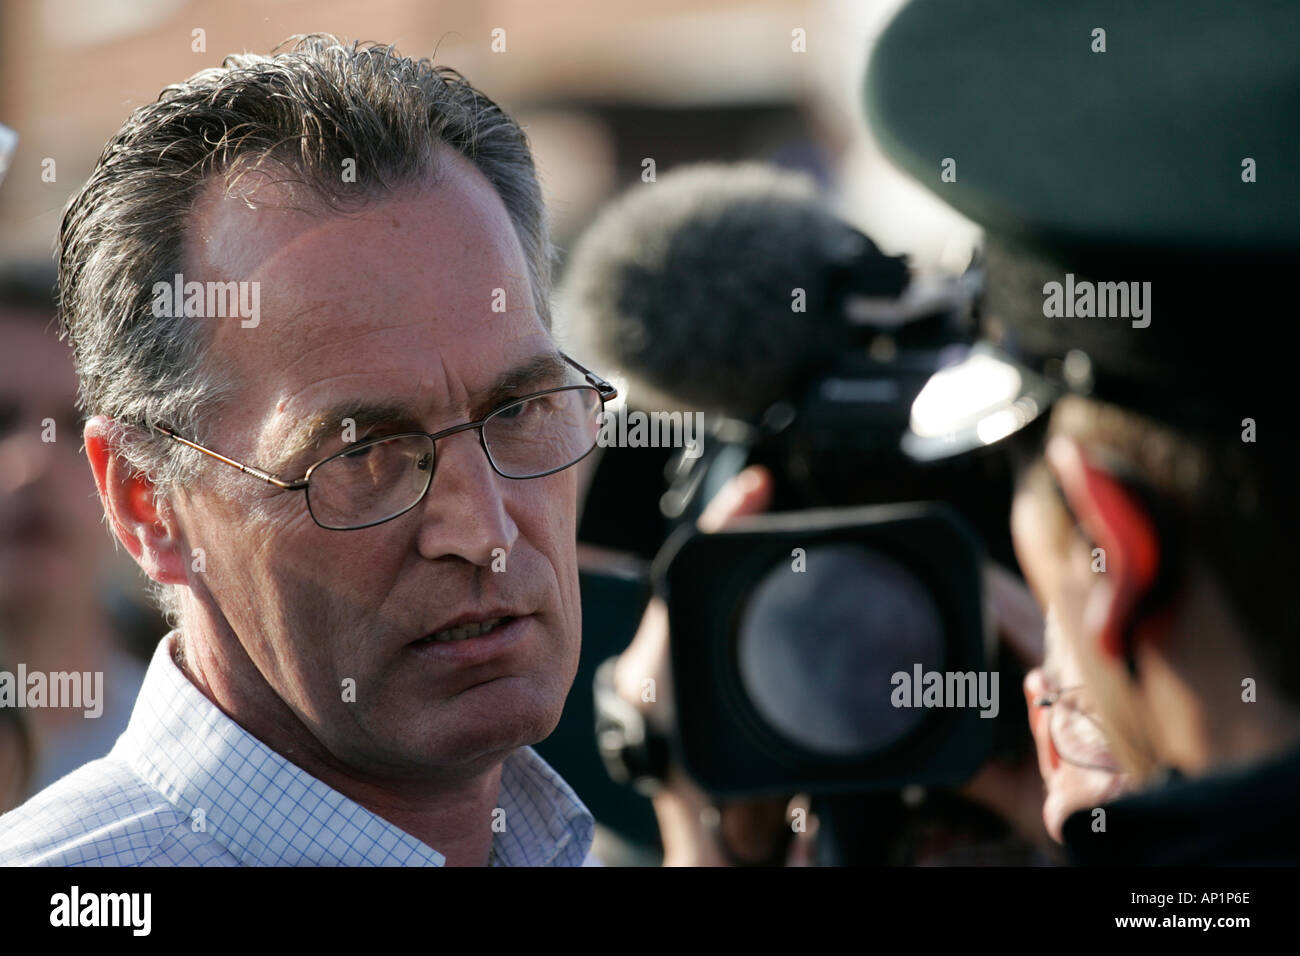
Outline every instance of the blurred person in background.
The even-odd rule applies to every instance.
[[[30,785],[35,755],[27,722],[17,708],[4,707],[0,709],[0,815],[22,803],[26,796]],[[0,670],[6,669],[5,663],[0,661]]]
[[[1044,375],[1066,393],[1054,406],[1045,443],[1021,473],[1011,519],[1017,554],[1033,590],[1059,626],[1119,767],[1130,773],[1135,792],[1071,813],[1058,828],[1074,861],[1106,864],[1296,864],[1300,854],[1300,604],[1295,585],[1300,576],[1300,460],[1294,445],[1294,352],[1278,340],[1291,309],[1300,248],[1300,182],[1292,174],[1295,118],[1300,111],[1300,8],[1290,3],[1254,2],[1230,8],[1162,1],[1120,8],[1091,2],[1058,7],[1022,0],[987,8],[940,0],[914,0],[886,28],[872,56],[866,91],[874,130],[891,157],[930,189],[987,228],[988,285],[985,332],[1019,380]],[[1049,797],[1052,818],[1069,808]]]
[[[144,671],[140,663],[122,648],[105,599],[114,548],[103,526],[103,517],[81,449],[80,416],[76,407],[76,379],[68,346],[58,340],[54,326],[54,267],[36,264],[14,264],[0,268],[0,661],[10,674],[22,663],[27,673],[103,673],[103,713],[90,718],[81,707],[24,707],[19,716],[31,735],[33,767],[22,795],[35,792],[89,761],[105,755],[126,726]]]

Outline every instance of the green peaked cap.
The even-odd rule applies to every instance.
[[[1300,2],[1209,3],[1197,0],[1126,2],[1015,0],[975,4],[957,0],[913,0],[891,22],[872,54],[865,93],[874,134],[895,162],[951,205],[989,230],[1013,236],[1067,242],[1253,249],[1300,250]],[[955,159],[956,182],[941,182],[941,163]],[[1242,182],[1243,161],[1255,160],[1255,183]],[[1106,52],[1093,52],[1103,39]]]
[[[1300,259],[1300,3],[1295,0],[1098,2],[914,0],[895,15],[872,52],[865,83],[867,115],[874,134],[891,160],[950,205],[985,228],[987,240],[986,336],[1036,372],[1074,351],[1086,355],[1090,389],[1103,399],[1136,408],[1174,424],[1228,435],[1245,417],[1288,404],[1287,416],[1300,409],[1293,392],[1297,369],[1294,324]],[[1047,290],[1057,282],[1065,293],[1112,281],[1148,294],[1146,324],[1117,317],[1050,313]],[[1099,296],[1079,306],[1095,311]]]

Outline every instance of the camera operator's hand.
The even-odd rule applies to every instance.
[[[665,866],[730,866],[729,856],[743,862],[768,861],[780,848],[790,845],[789,863],[805,862],[816,821],[809,821],[805,832],[791,845],[790,800],[785,798],[737,801],[718,806],[676,766],[670,766],[666,783],[651,797],[663,840]],[[614,686],[619,695],[642,712],[647,721],[664,723],[673,706],[671,680],[668,609],[663,600],[652,598],[633,641],[619,658],[614,671]],[[753,465],[728,482],[709,504],[697,523],[701,531],[710,532],[724,529],[740,517],[764,511],[770,504],[773,486],[770,472]],[[646,701],[641,693],[647,679],[653,680],[654,700]],[[807,801],[800,803],[807,817]]]
[[[1026,754],[1025,758],[1014,763],[999,759],[989,761],[959,789],[960,793],[999,814],[1024,838],[1043,848],[1050,847],[1051,842],[1043,823],[1043,781],[1033,754]],[[985,597],[988,602],[999,642],[1008,647],[1027,671],[1042,663],[1044,651],[1044,619],[1034,596],[1020,579],[1000,566],[988,564],[985,574]]]

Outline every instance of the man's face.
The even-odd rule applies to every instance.
[[[80,595],[93,593],[96,579],[111,547],[102,529],[102,513],[80,450],[81,442],[76,407],[76,380],[68,348],[47,328],[53,315],[30,315],[0,310],[0,622],[9,621],[20,631],[30,619],[68,605]]]
[[[1123,665],[1102,656],[1096,601],[1101,589],[1112,586],[1105,574],[1095,570],[1096,558],[1062,502],[1047,461],[1041,459],[1021,475],[1013,503],[1011,522],[1012,536],[1019,563],[1051,626],[1046,646],[1053,655],[1048,664],[1065,672],[1058,679],[1086,688],[1086,696],[1105,729],[1110,748],[1122,768],[1141,777],[1151,770],[1145,729],[1134,708]],[[1111,781],[1090,780],[1086,788],[1107,790]],[[1050,784],[1049,774],[1044,770],[1044,780]]]
[[[433,484],[421,505],[392,521],[359,531],[330,531],[313,523],[302,492],[283,492],[208,460],[202,481],[175,502],[187,549],[203,548],[203,571],[190,571],[191,594],[219,624],[223,618],[241,645],[227,651],[243,717],[275,715],[282,700],[320,745],[324,757],[355,773],[398,778],[477,771],[520,745],[541,741],[555,728],[578,665],[580,616],[575,549],[576,487],[573,469],[529,481],[504,479],[492,470],[474,430],[438,440]],[[210,359],[237,386],[236,397],[222,406],[210,439],[213,449],[287,479],[298,479],[313,462],[348,446],[339,418],[353,418],[356,439],[407,430],[435,431],[482,417],[496,403],[565,382],[554,374],[492,394],[503,373],[556,351],[533,305],[526,264],[505,208],[489,183],[463,159],[451,157],[436,185],[407,189],[348,215],[310,215],[285,208],[251,208],[213,188],[195,213],[185,279],[260,281],[260,322],[245,328],[239,319],[203,319],[218,324]],[[460,618],[483,618],[516,617],[507,627],[457,643],[414,644]],[[294,453],[306,429],[326,419],[318,440]]]
[[[1070,645],[1063,641],[1056,615],[1050,612],[1046,615],[1044,640],[1045,654],[1043,664],[1030,670],[1024,681],[1033,738],[1044,787],[1043,819],[1049,834],[1058,842],[1063,842],[1062,827],[1067,817],[1077,810],[1106,804],[1123,792],[1129,784],[1128,776],[1114,770],[1108,743],[1100,734],[1097,720],[1083,715],[1096,715],[1096,708]],[[1071,691],[1052,707],[1036,707],[1036,701],[1061,690]],[[1055,735],[1050,728],[1054,722],[1058,730]]]

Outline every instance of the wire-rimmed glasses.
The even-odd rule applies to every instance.
[[[1113,756],[1099,720],[1088,706],[1082,684],[1056,690],[1034,700],[1035,707],[1049,708],[1048,727],[1052,744],[1061,759],[1075,766],[1117,774],[1124,772]]]
[[[563,358],[586,377],[588,384],[551,388],[506,402],[482,419],[432,433],[409,431],[364,439],[309,466],[302,478],[290,481],[216,453],[159,425],[152,426],[168,437],[284,490],[305,490],[308,509],[315,523],[328,530],[360,530],[397,518],[421,502],[431,486],[437,459],[437,441],[462,431],[477,430],[481,446],[495,472],[505,478],[522,479],[543,477],[573,466],[592,451],[597,444],[605,402],[618,397],[615,387],[564,354]]]

